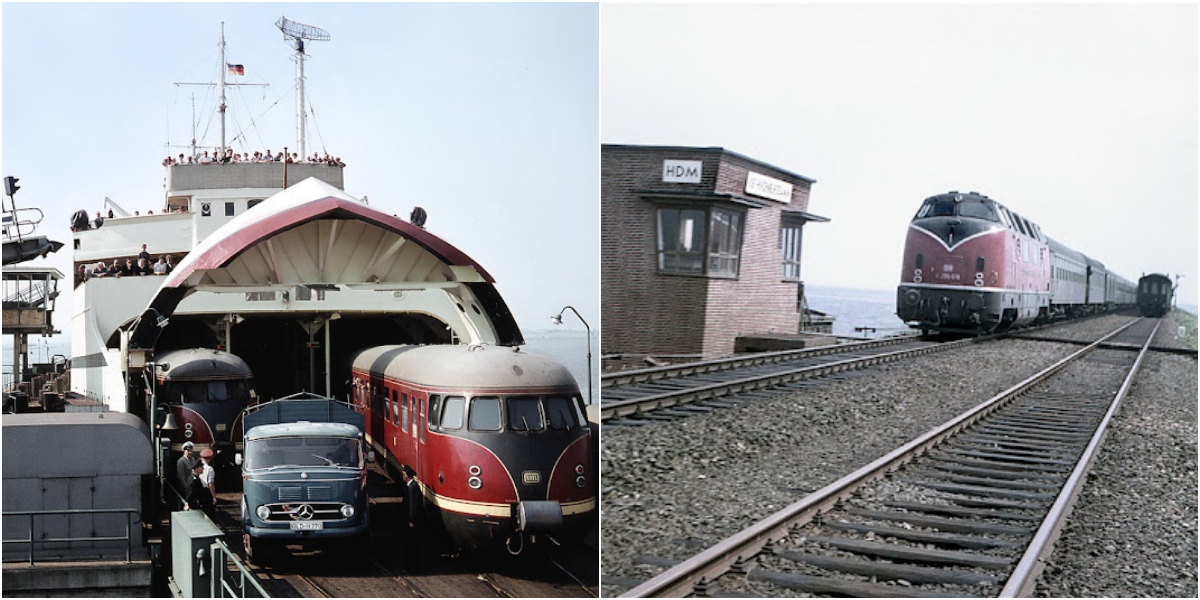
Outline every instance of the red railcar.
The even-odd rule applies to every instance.
[[[584,535],[597,511],[597,478],[594,459],[595,444],[576,381],[567,369],[549,358],[511,348],[480,345],[436,345],[428,346],[379,346],[362,351],[353,361],[353,402],[367,417],[367,437],[377,453],[395,468],[412,467],[422,490],[427,514],[442,526],[461,550],[478,551],[505,546],[514,555],[541,535],[561,539]]]

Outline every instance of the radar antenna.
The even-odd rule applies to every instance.
[[[305,40],[318,41],[330,41],[330,35],[326,31],[319,28],[287,20],[286,17],[281,17],[275,24],[285,36],[285,40],[296,52],[293,58],[297,64],[296,88],[297,92],[297,143],[301,160],[307,158],[306,149],[306,123],[304,62],[307,58],[305,51]]]

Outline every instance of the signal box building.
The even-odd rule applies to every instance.
[[[604,353],[714,356],[734,353],[740,338],[795,335],[801,331],[804,318],[804,288],[801,277],[801,243],[805,223],[829,221],[808,211],[812,179],[718,147],[713,148],[656,146],[602,145],[602,309]]]

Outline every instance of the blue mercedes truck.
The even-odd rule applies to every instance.
[[[244,454],[238,456],[243,478],[243,496],[241,514],[246,551],[252,559],[261,562],[264,546],[298,544],[308,547],[340,544],[344,547],[363,548],[368,535],[370,515],[367,488],[368,463],[373,459],[364,442],[365,416],[347,403],[305,392],[247,408],[243,416]]]

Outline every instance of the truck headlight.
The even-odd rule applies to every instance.
[[[353,505],[347,504],[342,506],[340,510],[341,514],[344,518],[349,518],[353,517],[355,513],[355,509]]]
[[[260,505],[256,510],[256,514],[260,519],[265,520],[269,518],[271,510],[265,505]]]

